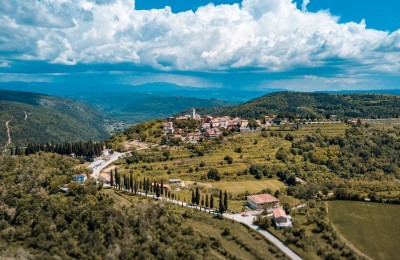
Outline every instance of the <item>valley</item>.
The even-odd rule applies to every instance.
[[[35,183],[42,191],[49,198],[65,201],[73,199],[80,202],[94,214],[106,214],[105,200],[116,210],[124,210],[138,219],[139,211],[159,212],[156,218],[173,218],[167,222],[150,222],[165,229],[174,229],[176,239],[157,240],[158,248],[175,243],[182,236],[200,236],[204,254],[220,258],[273,259],[277,258],[304,259],[349,258],[359,259],[372,254],[364,247],[375,240],[369,239],[360,240],[346,233],[347,227],[343,230],[343,212],[334,210],[346,207],[336,205],[349,200],[370,205],[381,203],[391,203],[393,214],[399,211],[400,195],[399,154],[400,120],[396,118],[378,119],[375,114],[363,119],[337,116],[328,119],[323,111],[314,118],[301,115],[286,118],[283,113],[269,114],[258,118],[203,115],[197,109],[189,114],[183,112],[167,119],[157,119],[139,123],[100,142],[75,143],[29,144],[26,148],[27,155],[3,155],[2,158],[21,164],[27,163],[24,158],[41,169],[36,173],[47,177],[46,184]],[[274,208],[252,208],[248,198],[253,196],[272,196],[284,215],[289,214],[291,227],[276,230]],[[4,165],[9,187],[14,187],[15,167]],[[36,114],[27,109],[18,110],[31,112],[25,121],[27,113],[19,113],[20,122],[29,122]],[[364,215],[362,208],[350,206],[345,210],[355,216]],[[102,230],[102,225],[88,222],[88,234]],[[365,226],[375,217],[370,216],[361,223],[350,222],[354,229],[362,228],[358,224]],[[398,108],[394,104],[387,107],[386,113],[396,113]],[[76,256],[77,251],[68,251],[58,250],[59,254]],[[110,248],[110,244],[99,242],[99,251]],[[8,222],[9,227],[24,228],[22,223]],[[20,241],[29,252],[41,253]],[[57,220],[52,217],[46,221],[57,221],[61,218],[68,219],[68,215],[61,217],[59,212]],[[145,249],[144,254],[161,254],[158,250],[154,251]],[[67,163],[61,171],[45,169],[57,167]],[[395,250],[386,254],[390,259],[397,254]],[[197,247],[181,254],[199,252]],[[124,243],[116,236],[117,244]],[[387,231],[388,238],[394,235]],[[374,113],[375,109],[364,112]],[[130,224],[134,230],[136,224]],[[97,205],[95,210],[91,205]]]
[[[100,140],[108,137],[110,133],[107,129],[116,124],[114,120],[100,112],[92,108],[81,103],[66,99],[45,95],[30,93],[7,91],[0,91],[0,131],[1,146],[14,147],[17,145],[24,146],[29,143],[36,142],[54,142],[88,140]]]

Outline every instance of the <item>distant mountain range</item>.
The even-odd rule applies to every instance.
[[[25,91],[59,96],[69,98],[89,105],[110,116],[116,120],[120,120],[128,124],[131,124],[156,118],[165,117],[188,109],[201,107],[210,108],[220,106],[227,106],[241,103],[277,90],[259,91],[254,91],[230,90],[215,88],[200,88],[180,86],[169,83],[153,83],[136,86],[126,85],[74,86],[58,85],[46,83],[36,83],[8,82],[6,83],[0,83],[0,89]]]
[[[0,90],[0,146],[4,146],[8,139],[6,124],[8,120],[11,136],[11,146],[20,145],[24,145],[31,142],[45,142],[49,141],[60,142],[67,140],[71,142],[82,140],[101,140],[109,136],[106,126],[111,123],[110,118],[102,113],[82,103],[63,98],[33,93],[8,91]]]
[[[319,105],[319,100],[310,100],[316,104],[307,104],[309,99],[303,100],[304,96],[297,94],[294,100],[290,100],[291,94],[271,100],[274,95],[267,95],[273,93],[282,92],[282,89],[266,89],[262,91],[235,90],[222,88],[206,88],[182,86],[164,82],[152,83],[135,86],[118,84],[114,85],[60,85],[49,83],[4,82],[0,84],[0,89],[34,92],[65,97],[87,104],[115,119],[130,124],[188,111],[193,108],[206,112],[215,113],[219,112],[234,115],[246,114],[255,117],[264,112],[272,113],[287,112],[315,115],[320,115],[329,111],[341,115],[354,116],[365,115],[364,108],[347,110],[350,107],[344,107],[338,110],[329,108],[331,104],[323,102]],[[318,94],[344,94],[348,95],[353,93],[364,94],[379,94],[400,95],[400,90],[350,90],[315,92],[315,97],[322,96]],[[374,111],[373,115],[377,116],[390,114],[385,107],[381,107],[384,112]],[[270,102],[279,102],[288,103],[287,107],[279,103],[275,104]],[[299,102],[301,106],[295,107]],[[307,107],[307,112],[302,108]],[[310,96],[306,92],[305,96]]]
[[[320,118],[329,115],[336,115],[340,117],[353,118],[388,118],[400,116],[400,97],[392,95],[372,94],[359,93],[351,94],[306,93],[300,92],[276,92],[250,101],[236,106],[215,108],[211,109],[202,109],[198,111],[201,113],[219,115],[226,115],[257,119],[263,115],[276,115],[280,114],[286,117],[315,117]]]
[[[121,120],[126,123],[131,124],[150,120],[156,118],[166,118],[166,117],[180,112],[184,110],[200,107],[206,107],[210,108],[220,106],[225,106],[231,104],[225,101],[216,99],[205,99],[181,96],[170,96],[158,94],[138,93],[129,93],[108,93],[110,94],[94,93],[91,95],[84,95],[72,97],[75,99],[90,105],[115,119]]]
[[[223,100],[229,103],[236,104],[248,101],[266,94],[284,90],[282,89],[268,89],[261,91],[236,90],[221,88],[205,88],[185,86],[180,86],[175,84],[163,82],[145,84],[136,86],[130,85],[115,84],[113,85],[63,85],[48,83],[3,82],[0,82],[0,89],[7,90],[32,92],[59,96],[68,97],[84,96],[89,97],[93,94],[108,94],[143,93],[157,95],[170,96],[193,97],[203,99],[216,99]]]

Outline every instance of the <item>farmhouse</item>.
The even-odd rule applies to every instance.
[[[72,176],[74,181],[77,182],[83,183],[87,178],[86,174],[82,173],[80,174],[76,174]]]
[[[273,218],[275,225],[276,229],[280,230],[288,227],[292,227],[291,216],[286,215],[285,211],[283,209],[279,208],[275,208],[272,212],[273,212]]]
[[[267,211],[271,211],[272,208],[277,208],[278,206],[278,199],[273,196],[269,194],[258,194],[260,195],[255,195],[247,196],[247,206],[253,209],[257,209],[260,210],[264,208],[267,208]]]

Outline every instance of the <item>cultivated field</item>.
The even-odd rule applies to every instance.
[[[328,215],[337,230],[351,243],[362,252],[374,259],[400,259],[400,248],[398,245],[398,239],[400,232],[400,205],[393,205],[363,202],[343,201],[333,201],[328,203]]]

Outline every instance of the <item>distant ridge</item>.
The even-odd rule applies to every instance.
[[[9,125],[11,134],[11,146],[15,146],[16,144],[23,145],[34,142],[53,142],[88,140],[99,140],[105,138],[109,135],[106,128],[106,124],[110,123],[110,119],[100,112],[82,103],[63,98],[34,93],[0,90],[0,145],[4,145],[8,139],[7,135],[6,122],[10,121]]]
[[[378,90],[347,90],[329,91],[315,91],[315,93],[319,93],[336,94],[357,94],[355,93],[362,94],[384,94],[391,95],[400,96],[400,89],[382,89]]]
[[[213,109],[207,109],[199,110],[199,112],[221,115],[239,116],[244,117],[257,119],[264,115],[280,115],[283,117],[310,117],[323,118],[329,115],[335,115],[346,118],[384,118],[399,117],[400,113],[400,97],[392,95],[356,93],[352,94],[331,94],[319,92],[306,93],[304,92],[276,92],[250,101],[237,106],[227,107],[221,107]]]

